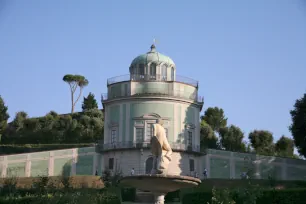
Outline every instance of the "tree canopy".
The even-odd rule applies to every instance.
[[[222,108],[214,107],[215,108],[209,107],[205,112],[203,117],[202,115],[202,120],[205,120],[208,125],[210,125],[210,126],[214,131],[218,131],[220,128],[225,127],[226,127],[227,123],[227,119],[224,114],[224,112]]]
[[[289,129],[291,132],[294,140],[295,146],[296,146],[299,153],[305,157],[306,157],[306,93],[305,93],[302,98],[299,99],[295,102],[293,110],[290,111],[291,116],[292,120],[292,123]]]
[[[261,154],[268,155],[272,155],[274,154],[274,150],[273,137],[272,133],[268,131],[264,130],[255,130],[249,133],[249,139],[252,146],[255,149],[256,153]]]
[[[70,88],[71,98],[71,113],[73,113],[75,108],[76,103],[77,103],[80,98],[81,97],[83,88],[88,85],[89,82],[88,81],[84,76],[80,75],[74,75],[68,74],[63,77],[63,81],[67,83],[68,84]],[[76,99],[74,101],[74,95],[78,87],[79,87],[79,93]]]
[[[275,149],[277,156],[288,157],[293,157],[294,155],[294,143],[293,139],[283,136],[279,138],[279,139],[275,144]]]
[[[220,143],[222,147],[229,151],[233,151],[244,152],[246,151],[246,146],[243,141],[244,137],[244,134],[240,128],[236,126],[232,125],[228,126],[230,127],[224,127],[219,129],[220,139]]]
[[[84,111],[93,109],[97,109],[98,108],[98,104],[95,98],[94,94],[93,94],[90,92],[86,98],[85,96],[83,102],[82,106],[82,110]]]
[[[59,115],[53,111],[49,112],[46,116],[37,118],[28,118],[26,112],[18,112],[15,117],[12,123],[12,128],[9,129],[3,138],[3,143],[18,144],[34,144],[71,143],[87,143],[96,142],[99,140],[103,140],[104,120],[102,111],[97,109],[92,109],[84,112],[65,115]]]
[[[9,118],[9,115],[7,111],[8,111],[8,107],[5,104],[3,99],[0,94],[0,143],[1,141],[2,135],[6,129],[7,125],[7,122]]]
[[[218,147],[218,143],[217,145],[218,140],[217,135],[216,137],[215,133],[211,127],[207,124],[205,120],[202,119],[201,121],[200,128],[200,146],[202,151],[208,148],[217,149]]]

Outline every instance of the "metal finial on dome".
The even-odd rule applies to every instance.
[[[156,52],[156,48],[155,44],[152,44],[150,48],[151,48],[151,52]]]
[[[153,39],[153,43],[150,48],[151,48],[151,52],[156,52],[156,46],[155,45],[157,42],[155,38]]]

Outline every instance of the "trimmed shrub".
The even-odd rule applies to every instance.
[[[182,204],[205,204],[209,202],[210,204],[212,196],[212,192],[196,192],[194,193],[190,193],[185,195],[183,198]]]
[[[261,204],[305,204],[306,202],[305,195],[306,197],[306,189],[287,189],[285,190],[274,190],[266,191],[262,194],[264,195],[258,199],[257,202]]]
[[[38,187],[35,185],[41,185],[44,181],[45,183],[44,179],[47,178],[47,185],[48,187],[57,188],[72,187],[70,188],[95,188],[99,189],[104,188],[104,184],[100,177],[98,176],[77,176],[67,177],[57,176],[54,176],[50,177],[29,177],[17,178],[13,182],[11,178],[6,178],[0,179],[0,185],[5,185],[13,187],[13,183],[17,182],[16,183],[15,186],[20,192],[20,188],[25,189],[25,191],[32,188],[33,187]],[[9,182],[11,184],[6,184]]]
[[[179,191],[170,192],[166,194],[165,198],[165,202],[168,203],[175,202],[179,202],[180,200],[180,191],[178,190]]]
[[[134,202],[136,198],[136,189],[134,188],[121,188],[121,193],[122,201],[125,201]]]
[[[5,196],[0,197],[0,203],[3,204],[39,204],[43,203],[46,204],[51,204],[55,203],[60,204],[82,204],[86,203],[95,204],[121,204],[120,198],[116,195],[110,192],[93,189],[84,189],[86,190],[68,191],[58,191],[51,194],[37,194],[22,196],[11,195]]]
[[[257,203],[264,204],[305,204],[305,201],[306,189],[287,189],[285,190],[267,190],[263,191],[263,195],[259,198],[257,199]],[[196,204],[211,203],[212,195],[213,197],[212,192],[194,192],[196,193],[192,193],[186,194],[183,198],[183,204]],[[243,201],[233,199],[236,201],[236,204],[241,204]],[[233,197],[235,197],[234,195],[233,193]]]

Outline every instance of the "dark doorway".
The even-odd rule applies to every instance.
[[[153,166],[153,157],[149,157],[146,161],[145,170],[146,174],[151,174],[151,173]]]

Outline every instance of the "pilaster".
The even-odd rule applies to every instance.
[[[104,120],[104,144],[110,143],[109,142],[109,122],[108,111],[110,107],[107,105],[105,105],[104,118],[105,122]]]
[[[287,169],[286,160],[284,157],[281,165],[282,169],[282,180],[287,180]]]
[[[233,179],[235,178],[235,159],[232,151],[230,154],[230,178]]]
[[[31,155],[29,154],[27,154],[26,162],[25,169],[25,175],[26,177],[30,177],[31,175],[31,157],[30,159]]]
[[[2,156],[3,160],[2,161],[2,168],[1,177],[3,178],[7,177],[7,171],[8,165],[7,160],[7,156]]]
[[[179,131],[181,131],[180,135],[181,133],[181,137],[180,140],[181,138],[181,143],[186,144],[186,140],[187,141],[185,137],[186,137],[185,134],[185,126],[184,122],[186,114],[185,111],[186,111],[184,107],[184,105],[183,107],[180,103],[181,111],[181,115],[180,113],[181,119],[180,117],[181,130]]]
[[[98,165],[97,167],[98,161],[98,156],[96,152],[93,156],[93,168],[92,175],[95,175],[96,171],[98,171]]]
[[[105,168],[104,160],[104,156],[103,153],[100,157],[100,164],[101,174],[100,174],[101,176]]]
[[[210,155],[208,154],[205,156],[206,162],[205,161],[206,165],[207,166],[203,167],[207,169],[207,178],[210,178],[211,173],[210,175],[211,170],[210,165]]]
[[[255,167],[255,173],[256,171],[255,176],[256,179],[261,179],[260,164],[261,166],[260,162],[261,164],[261,160],[258,159],[256,155],[256,160],[254,161],[255,165],[254,163]]]
[[[77,149],[73,149],[72,152],[72,160],[71,167],[71,171],[70,175],[76,175],[76,170],[77,156],[78,156],[77,153]]]
[[[119,135],[118,142],[122,142],[123,136],[123,131],[122,133],[123,129],[123,121],[124,123],[123,114],[123,104],[120,104],[119,113],[120,116],[119,121]]]
[[[131,130],[130,132],[130,103],[127,103],[126,106],[126,120],[125,118],[126,126],[126,131],[125,135],[126,133],[125,140],[127,141],[131,141],[132,136],[130,134]]]
[[[178,105],[176,104],[174,104],[174,108],[173,119],[173,142],[176,142],[178,138]]]
[[[50,151],[49,154],[48,170],[48,176],[53,176],[54,174],[54,152],[52,151]]]

